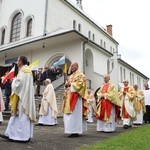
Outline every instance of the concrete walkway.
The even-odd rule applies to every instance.
[[[86,132],[82,135],[76,138],[68,138],[68,135],[65,135],[64,132],[63,118],[58,118],[58,125],[53,127],[49,126],[35,126],[34,129],[34,138],[28,143],[24,143],[10,142],[1,138],[0,139],[0,150],[45,150],[78,150],[81,148],[80,147],[95,143],[99,141],[100,142],[106,139],[119,134],[119,133],[132,129],[128,129],[126,130],[122,128],[122,125],[117,125],[117,128],[115,132],[113,133],[109,133],[97,132],[96,129],[96,121],[93,123],[88,123],[88,131]],[[0,125],[0,134],[4,134],[5,130],[7,126],[8,120],[3,120],[5,121],[1,124]]]

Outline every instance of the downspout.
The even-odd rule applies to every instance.
[[[83,42],[83,72],[85,75],[85,65],[86,61],[85,58],[86,60],[85,53],[85,45],[89,42],[88,38],[87,41]]]
[[[46,36],[47,34],[47,20],[48,6],[48,0],[45,0],[45,9],[44,22],[44,29],[43,36]]]

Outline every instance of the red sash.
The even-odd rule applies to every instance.
[[[129,118],[130,116],[127,112],[123,103],[123,108],[122,108],[124,113],[123,114],[123,118]],[[127,92],[128,92],[129,87],[124,87],[124,91]]]
[[[112,103],[107,99],[102,98],[100,99],[101,105],[100,115],[99,113],[98,115],[97,113],[96,118],[104,121],[106,115],[108,118],[109,118],[111,114],[112,107]],[[102,88],[102,93],[107,93],[108,92],[109,84],[105,84]]]
[[[72,94],[71,92],[70,99],[70,107],[71,111],[73,111],[75,107],[76,103],[78,99],[78,93],[77,92],[73,92]]]
[[[73,111],[77,102],[79,94],[77,92],[73,92],[72,94],[71,92],[70,99],[70,107],[71,111]],[[84,117],[87,117],[84,115],[87,110],[87,107],[84,105],[86,101],[86,99],[82,98],[82,112]]]
[[[104,120],[106,114],[107,118],[111,117],[110,116],[112,107],[112,103],[106,99],[101,99],[101,110],[99,119],[102,120]]]

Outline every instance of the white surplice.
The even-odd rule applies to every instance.
[[[134,123],[132,124],[143,124],[143,109],[141,109],[139,113],[138,111],[136,115],[136,120],[132,122]]]
[[[115,106],[112,106],[111,114],[110,119],[109,121],[105,121],[97,120],[97,131],[110,132],[111,132],[115,131],[116,127],[115,116]]]
[[[85,119],[84,121],[82,110],[82,99],[79,95],[77,102],[73,111],[71,114],[64,114],[64,123],[65,133],[70,134],[81,134],[85,131],[87,131],[87,123]],[[75,92],[75,91],[71,85],[71,92]]]
[[[5,135],[11,139],[14,140],[22,141],[26,141],[33,137],[33,123],[31,122],[30,121],[27,115],[25,115],[22,111],[21,101],[19,101],[19,115],[17,116],[12,116],[9,121],[8,124],[7,128],[5,132]]]
[[[47,115],[45,115],[39,116],[39,120],[38,121],[39,124],[48,125],[56,125],[57,123],[57,118],[53,118],[51,114],[52,114],[51,109],[52,108],[48,107]]]

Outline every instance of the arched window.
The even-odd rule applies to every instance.
[[[125,69],[123,69],[124,79],[126,79],[126,73]]]
[[[104,42],[104,48],[106,48],[106,42]]]
[[[30,18],[27,23],[27,31],[26,35],[27,37],[31,36],[32,32],[32,18]]]
[[[110,71],[110,62],[111,61],[107,60],[107,72],[109,75]]]
[[[91,39],[91,31],[89,31],[88,34],[88,38]]]
[[[78,24],[78,31],[81,32],[81,24]]]
[[[130,83],[132,86],[132,75],[130,71]]]
[[[73,20],[73,29],[76,29],[76,22],[77,21]]]
[[[101,48],[103,46],[103,42],[101,38],[100,43]]]
[[[5,44],[4,43],[5,37],[5,29],[3,29],[2,32],[1,41],[1,45]]]
[[[122,72],[122,67],[120,67],[120,81],[122,82],[123,81]]]
[[[95,41],[95,34],[93,34],[93,41]]]
[[[141,80],[139,76],[138,85],[139,89],[141,89]]]
[[[132,85],[134,85],[134,74],[132,74]]]
[[[20,39],[21,25],[22,16],[21,13],[19,13],[15,15],[12,21],[11,27],[11,31],[10,42],[18,41]]]

